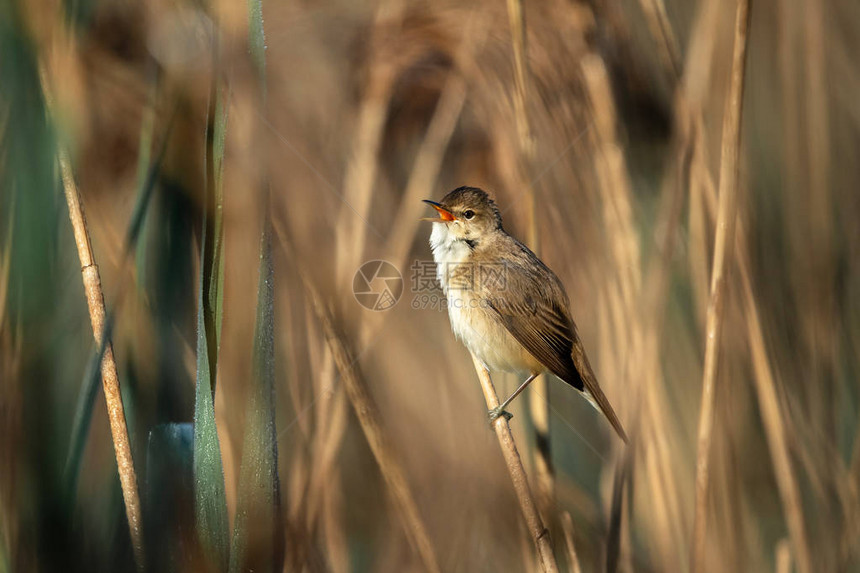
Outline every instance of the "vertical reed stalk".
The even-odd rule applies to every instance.
[[[681,76],[679,47],[668,18],[663,0],[640,0],[640,4],[646,19],[649,30],[658,47],[659,56],[667,73],[670,82],[675,82]]]
[[[799,487],[791,465],[787,435],[778,397],[773,373],[768,359],[764,336],[750,280],[748,258],[742,236],[742,228],[739,228],[737,245],[742,294],[752,360],[756,393],[774,468],[778,488],[784,509],[790,537],[797,560],[798,573],[812,573],[813,569],[802,509],[802,501]]]
[[[141,508],[136,477],[118,377],[118,372],[112,350],[112,344],[108,341],[101,366],[102,379],[111,432],[135,560],[139,570],[145,569]],[[105,333],[105,305],[98,267],[95,261],[82,202],[74,177],[68,153],[58,141],[58,157],[69,214],[81,267],[82,278],[96,345],[101,346]],[[42,82],[49,113],[53,114],[53,102],[48,86],[46,75],[43,69]]]
[[[440,571],[429,537],[400,463],[380,422],[380,417],[375,403],[369,393],[365,382],[360,376],[355,365],[356,359],[345,338],[338,330],[318,294],[309,283],[306,283],[316,313],[322,325],[325,336],[349,398],[373,454],[376,459],[403,524],[405,532],[410,543],[418,554],[426,570],[432,573]]]
[[[357,359],[346,337],[338,327],[315,286],[304,271],[288,236],[278,219],[273,219],[274,229],[287,253],[296,263],[315,315],[322,328],[324,337],[347,394],[368,444],[380,469],[409,543],[418,555],[426,571],[430,573],[438,573],[440,569],[427,531],[401,464],[382,425],[377,407],[356,364]],[[337,449],[336,441],[327,440],[327,447]],[[330,449],[328,454],[334,456]]]
[[[529,533],[535,544],[541,565],[544,572],[557,572],[558,568],[553,552],[549,530],[544,525],[528,482],[527,476],[515,443],[508,421],[504,416],[500,416],[491,424],[498,438]],[[473,361],[478,375],[488,408],[492,409],[498,407],[500,403],[489,372],[478,358],[472,355]]]
[[[515,69],[515,90],[514,95],[515,113],[520,151],[526,167],[526,173],[530,174],[533,167],[536,153],[536,146],[527,109],[530,72],[528,64],[527,35],[524,8],[522,0],[507,0],[509,23],[511,30]],[[546,519],[551,520],[554,505],[555,479],[551,453],[549,417],[550,399],[547,375],[540,375],[531,384],[532,389],[528,402],[536,443],[532,453],[536,477],[536,486],[539,505]],[[539,254],[540,250],[539,235],[536,216],[536,193],[529,175],[520,184],[525,186],[526,206],[527,243],[532,251]]]
[[[391,64],[376,56],[370,60],[370,76],[364,90],[364,95],[357,113],[357,121],[344,179],[343,203],[337,221],[335,261],[336,285],[350,284],[350,277],[359,263],[366,244],[373,187],[379,165],[378,155],[382,140],[394,78],[394,70]],[[402,4],[396,0],[386,0],[379,5],[374,20],[374,31],[385,23],[400,22],[402,17]],[[379,41],[373,36],[371,43],[372,50],[376,48]]]
[[[738,179],[738,157],[739,153],[750,8],[750,0],[739,0],[737,5],[730,89],[724,114],[719,187],[719,201],[710,297],[706,323],[707,332],[700,418],[699,422],[696,472],[695,516],[691,557],[691,571],[695,573],[703,570],[705,556],[705,541],[708,517],[707,505],[709,492],[709,462],[712,438],[715,403],[715,383],[720,346],[726,279],[725,275],[734,244]]]

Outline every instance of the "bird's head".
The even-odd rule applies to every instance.
[[[485,236],[498,230],[502,229],[502,220],[500,212],[495,203],[486,192],[478,188],[472,187],[460,187],[448,193],[440,202],[423,200],[436,210],[439,216],[422,220],[434,222],[434,235],[437,229],[445,232],[449,239],[465,241],[473,244],[478,242]]]

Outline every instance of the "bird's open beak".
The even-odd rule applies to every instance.
[[[437,222],[450,222],[456,219],[451,212],[438,203],[430,200],[422,200],[426,203],[432,206],[439,213],[440,217],[436,218],[437,217],[421,218],[420,220],[424,221]]]

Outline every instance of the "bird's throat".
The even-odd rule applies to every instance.
[[[430,238],[430,244],[434,257],[435,263],[462,263],[467,261],[472,251],[477,246],[477,241],[473,239],[466,239],[453,234],[446,223],[434,223],[432,232]]]
[[[453,270],[453,266],[469,262],[473,250],[476,244],[474,240],[466,240],[453,234],[446,223],[434,223],[430,239],[430,244],[434,259],[437,265],[437,276],[443,289],[447,294],[448,286],[448,278]]]

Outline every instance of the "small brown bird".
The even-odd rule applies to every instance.
[[[433,222],[430,244],[437,267],[437,275],[447,299],[448,312],[453,332],[488,369],[526,374],[527,378],[508,399],[488,414],[491,421],[501,416],[512,417],[503,409],[539,375],[547,370],[583,393],[596,408],[602,412],[625,443],[627,436],[615,412],[598,384],[568,309],[569,303],[564,287],[555,274],[531,251],[503,229],[501,214],[494,202],[483,190],[472,187],[460,187],[450,192],[439,202],[424,200],[436,209],[440,217],[424,219]]]

